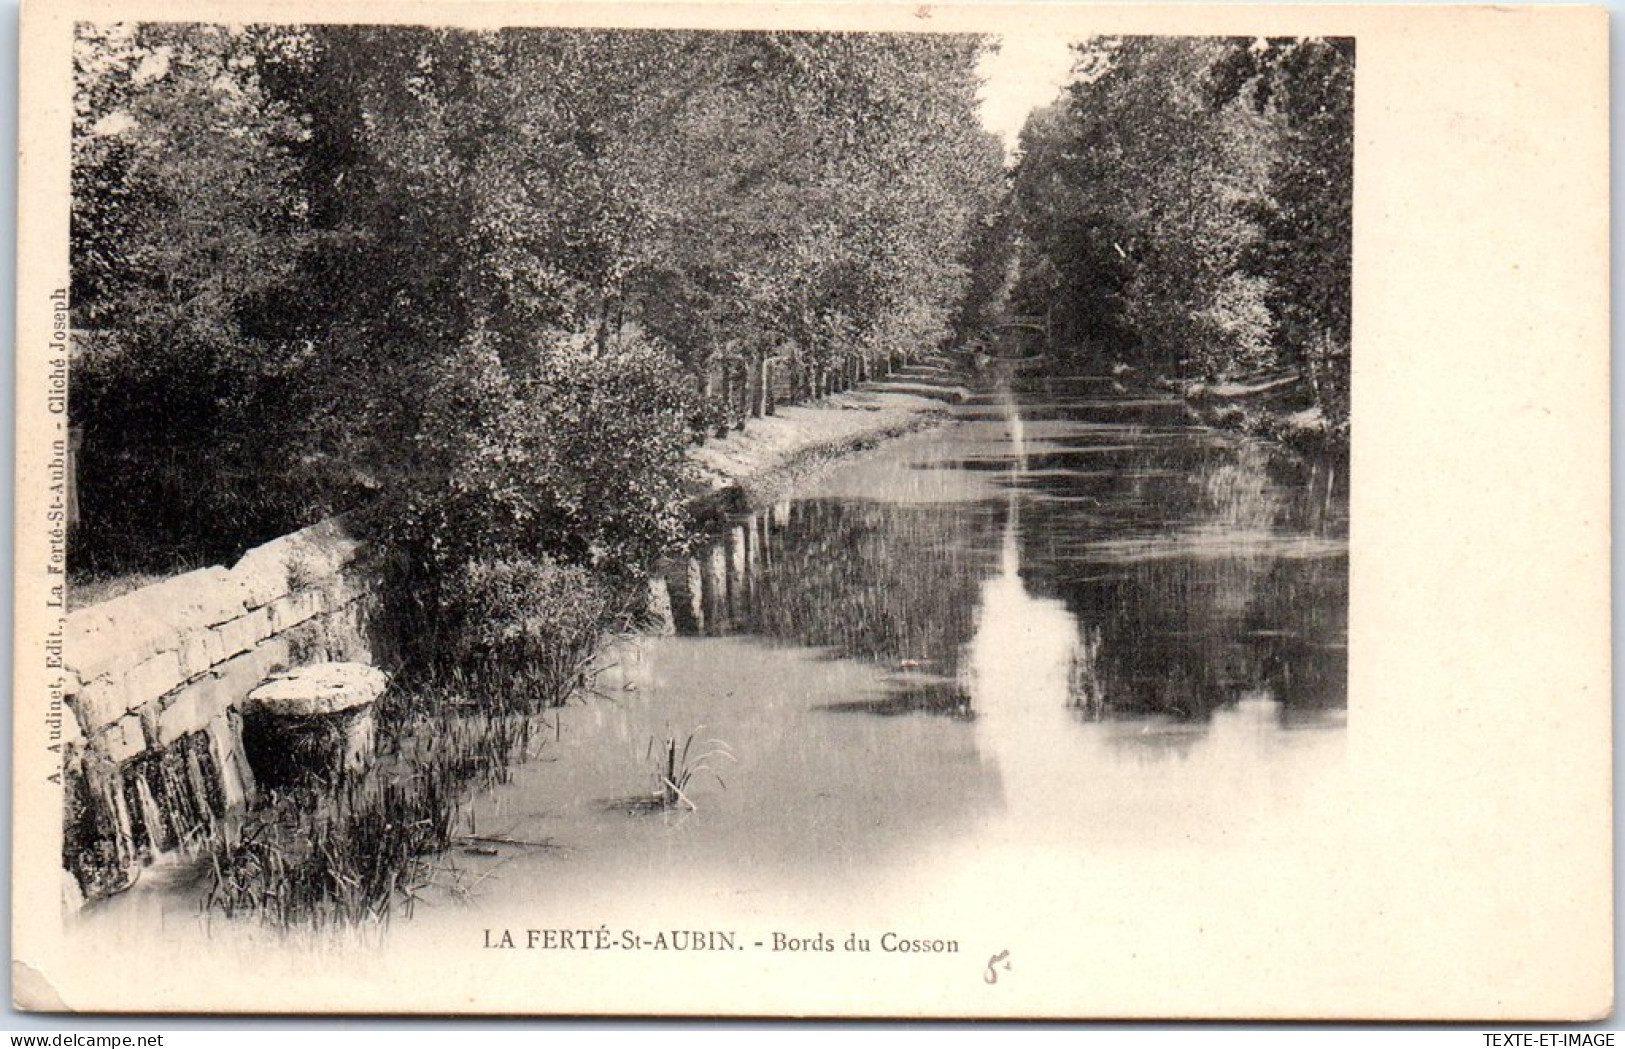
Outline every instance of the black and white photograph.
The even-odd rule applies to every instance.
[[[1441,150],[1492,184],[1514,134],[1551,118],[1549,84],[1602,68],[1603,19],[1525,10],[1515,31],[1474,14],[1158,8],[476,6],[168,6],[25,12],[19,373],[14,1000],[44,1011],[898,1017],[1392,1018],[1600,1014],[1610,1009],[1607,645],[1607,582],[1606,95],[1589,79],[1571,130],[1507,164],[1568,186],[1490,244],[1450,229],[1474,183],[1402,159]],[[1432,51],[1462,66],[1508,52],[1506,128],[1443,110],[1452,137],[1429,139]],[[1564,462],[1572,476],[1512,474],[1505,515],[1479,514],[1479,471],[1526,431],[1518,454]],[[1453,330],[1452,283],[1498,259],[1475,320],[1503,341]],[[1563,665],[1529,695],[1514,647],[1529,644]],[[1515,378],[1534,339],[1556,361],[1544,382]],[[1516,736],[1534,767],[1483,783]],[[1602,376],[1601,403],[1555,399]],[[1533,336],[1542,311],[1589,303]]]

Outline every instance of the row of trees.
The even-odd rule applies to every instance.
[[[1062,102],[1035,113],[1022,134],[1016,197],[1023,238],[1021,275],[1015,292],[1018,309],[1047,315],[1061,343],[1099,348],[1161,371],[1213,379],[1294,370],[1302,375],[1306,391],[1334,427],[1347,427],[1352,190],[1353,41],[1344,39],[1097,38],[1078,45],[1073,79]]]
[[[971,273],[1003,203],[1002,151],[977,120],[975,66],[987,43],[962,36],[515,30],[484,32],[404,27],[143,24],[78,28],[73,167],[73,312],[81,337],[70,410],[84,438],[79,472],[83,518],[72,552],[78,570],[130,569],[177,557],[216,558],[321,512],[372,501],[390,538],[428,578],[523,589],[525,572],[491,570],[541,559],[632,582],[683,533],[683,450],[699,434],[772,409],[773,390],[815,396],[924,351],[985,320],[998,289]]]

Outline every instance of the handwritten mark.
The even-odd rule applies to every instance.
[[[998,983],[998,975],[997,968],[1002,961],[1004,971],[1012,971],[1008,960],[1010,955],[1010,950],[1004,950],[990,958],[984,980],[990,985]]]

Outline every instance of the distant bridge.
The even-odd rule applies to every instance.
[[[1050,330],[1046,318],[1039,315],[1015,315],[993,326],[991,344],[984,350],[996,360],[1013,361],[1035,360],[1043,357],[1049,347]]]

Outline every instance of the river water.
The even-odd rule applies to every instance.
[[[1297,834],[1304,796],[1335,773],[1343,755],[1347,702],[1347,479],[1330,463],[1306,462],[1264,442],[1192,426],[1175,399],[1130,395],[1105,378],[1022,380],[961,405],[950,424],[901,439],[840,466],[780,503],[732,518],[696,556],[674,566],[661,587],[672,605],[673,635],[626,641],[606,656],[593,697],[568,707],[539,759],[515,768],[511,782],[471,801],[463,830],[498,843],[448,853],[443,907],[466,925],[470,907],[485,924],[638,906],[652,916],[675,899],[711,898],[722,911],[751,899],[763,907],[906,897],[922,871],[1019,850],[1098,856],[1122,849],[1200,852]],[[682,790],[671,807],[652,802],[667,772]],[[434,923],[434,896],[413,924]]]
[[[152,951],[138,968],[176,1008],[263,1008],[272,985],[277,1008],[443,1009],[900,1015],[1165,1014],[1173,1001],[1194,1014],[1235,1012],[1236,1000],[1177,989],[1223,987],[1239,958],[1290,992],[1327,944],[1311,925],[1347,874],[1352,785],[1347,760],[1348,479],[1330,463],[1307,462],[1260,441],[1192,426],[1175,399],[1131,394],[1107,379],[1025,380],[972,398],[946,423],[848,460],[779,503],[734,516],[656,586],[671,607],[669,634],[626,639],[602,655],[593,693],[559,710],[554,733],[500,785],[471,793],[457,817],[456,845],[418,867],[412,900],[352,952],[328,929],[295,937],[315,951],[283,951],[276,931],[222,920],[201,908],[207,874],[185,864],[151,870],[135,889],[86,915],[75,966],[102,973],[111,942]],[[103,981],[111,1003],[151,1004],[127,965]],[[614,947],[588,951],[533,936],[564,929],[602,931]],[[953,945],[953,953],[900,955],[886,946],[914,936]],[[786,937],[825,946],[817,953],[773,949]],[[251,959],[255,980],[220,980]],[[1310,994],[1295,1006],[1309,1014],[1330,1004]]]

